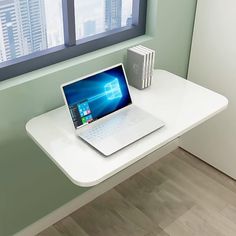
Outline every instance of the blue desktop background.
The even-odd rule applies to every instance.
[[[69,108],[77,106],[83,101],[87,101],[89,105],[92,114],[93,120],[98,119],[119,109],[131,104],[131,99],[126,82],[125,77],[122,66],[121,65],[116,67],[92,76],[86,78],[69,85],[63,87],[64,92]]]

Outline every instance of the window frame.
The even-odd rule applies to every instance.
[[[3,62],[0,63],[0,81],[2,81],[29,72],[60,62],[109,46],[136,37],[140,36],[145,34],[146,30],[146,22],[147,0],[133,0],[132,19],[132,26],[128,27],[124,27],[117,29],[98,34],[77,40],[76,39],[75,27],[74,6],[74,0],[62,0],[63,17],[64,39],[64,45],[61,45],[37,52],[14,59]]]

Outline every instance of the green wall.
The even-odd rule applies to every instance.
[[[186,77],[196,0],[148,0],[148,12],[147,35],[101,50],[76,58],[0,83],[0,235],[3,236],[11,235],[34,222],[64,204],[76,197],[87,189],[80,188],[71,183],[52,163],[49,159],[27,136],[25,129],[26,122],[32,118],[45,112],[60,106],[64,103],[59,89],[59,85],[77,77],[120,62],[125,62],[126,49],[133,45],[141,43],[152,48],[157,50],[157,54],[156,67],[168,70],[184,77]]]

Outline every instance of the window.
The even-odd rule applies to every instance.
[[[27,55],[63,44],[62,9],[62,5],[61,0],[38,0],[34,1],[30,0],[5,0],[0,2],[0,40],[1,44],[0,51],[0,62],[3,62],[11,60]]]
[[[76,39],[78,40],[83,38],[89,36],[120,28],[123,27],[132,25],[132,12],[133,0],[85,0],[87,1],[81,0],[75,0],[75,5]]]
[[[74,57],[141,35],[145,33],[145,24],[147,0],[52,0],[0,0],[0,80],[6,79],[68,59]]]

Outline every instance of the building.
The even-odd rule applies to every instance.
[[[94,20],[89,20],[84,22],[84,28],[83,26],[84,30],[84,37],[89,36],[96,34],[96,21]]]
[[[132,16],[131,16],[127,18],[126,22],[126,26],[132,26],[132,22],[133,24],[132,20]]]
[[[46,24],[45,16],[45,12],[44,1],[40,0],[15,0],[17,5],[17,9],[19,10],[20,27],[22,35],[23,43],[24,54],[28,54],[33,52],[42,50],[47,48]]]
[[[11,60],[18,57],[32,53],[36,51],[42,50],[47,48],[47,42],[46,29],[45,14],[44,1],[38,0],[0,0],[0,28],[2,37],[0,38],[0,42],[2,46],[0,49],[0,59],[4,61],[7,60]]]
[[[122,0],[105,0],[105,29],[106,31],[115,29],[121,27],[122,19]]]
[[[5,48],[3,44],[3,35],[2,26],[0,23],[0,62],[6,61],[6,57]]]
[[[0,1],[0,13],[1,35],[2,35],[1,40],[2,59],[8,60],[11,59],[21,56],[23,52],[22,46],[21,37],[19,37],[21,33],[20,34],[19,20],[18,22],[19,17],[18,12],[16,6],[15,0],[4,0]]]

